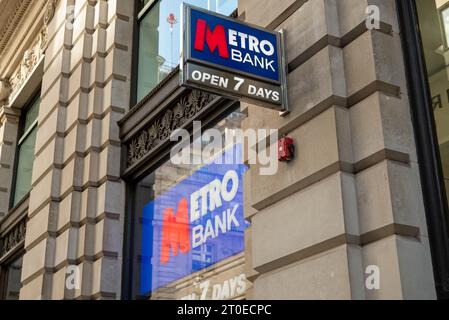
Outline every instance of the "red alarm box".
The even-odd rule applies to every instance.
[[[278,141],[278,160],[282,162],[287,162],[293,160],[294,156],[294,143],[292,138],[285,136]]]

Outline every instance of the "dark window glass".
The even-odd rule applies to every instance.
[[[3,299],[6,300],[18,300],[21,287],[21,282],[22,260],[22,256],[10,264],[5,267],[5,289]]]

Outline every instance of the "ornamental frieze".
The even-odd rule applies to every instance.
[[[170,134],[175,130],[193,118],[210,103],[216,98],[216,96],[197,90],[193,90],[187,95],[179,99],[179,100],[173,107],[169,108],[152,122],[150,126],[140,132],[138,136],[134,138],[128,143],[127,148],[128,152],[127,157],[127,164],[129,168],[136,163],[162,142],[169,138]]]
[[[25,239],[26,229],[26,220],[24,219],[19,223],[15,225],[13,229],[10,230],[6,235],[1,238],[0,239],[0,258],[4,257],[7,254],[11,251]]]
[[[43,28],[37,37],[34,41],[31,47],[25,51],[21,62],[15,70],[12,75],[9,79],[10,91],[11,89],[10,98],[10,102],[15,98],[23,84],[27,81],[29,77],[41,59],[44,55],[44,49],[46,45],[47,39],[47,35],[46,28]]]
[[[8,79],[3,81],[8,84],[10,92],[9,101],[11,101],[16,97],[20,90],[20,89],[29,78],[35,68],[43,57],[48,43],[48,25],[54,17],[59,0],[48,0],[46,6],[44,17],[44,25],[32,43],[32,44],[24,53],[21,61]]]

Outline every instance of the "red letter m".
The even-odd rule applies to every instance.
[[[161,264],[165,264],[169,261],[170,253],[170,246],[173,251],[173,256],[177,256],[179,248],[182,254],[190,250],[189,228],[187,199],[184,198],[179,202],[176,216],[175,216],[171,207],[164,210],[163,218],[161,251],[160,260]]]
[[[218,52],[220,57],[225,58],[229,58],[229,54],[226,39],[225,31],[224,26],[218,24],[212,32],[210,28],[206,23],[206,21],[202,19],[198,19],[197,21],[195,41],[194,48],[199,51],[204,51],[204,45],[206,41],[210,51],[213,53],[218,46]]]

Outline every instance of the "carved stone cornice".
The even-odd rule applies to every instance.
[[[141,159],[148,154],[162,142],[167,140],[172,132],[193,118],[216,98],[216,96],[197,90],[193,90],[186,95],[181,97],[172,107],[168,108],[154,120],[134,138],[127,143],[127,166],[130,167],[137,163]]]
[[[19,28],[21,22],[23,21],[28,9],[35,0],[14,0],[14,7],[11,11],[5,23],[1,24],[0,31],[0,57],[6,49],[12,38]],[[43,2],[42,9],[45,8],[43,23],[45,27],[47,26],[54,17],[59,0],[47,0]]]
[[[17,0],[11,14],[9,15],[8,19],[5,23],[0,30],[0,55],[2,54],[10,40],[14,34],[23,18],[25,13],[33,0]]]
[[[25,239],[26,229],[26,219],[24,219],[18,223],[7,233],[0,239],[0,259],[4,257],[14,249]]]

